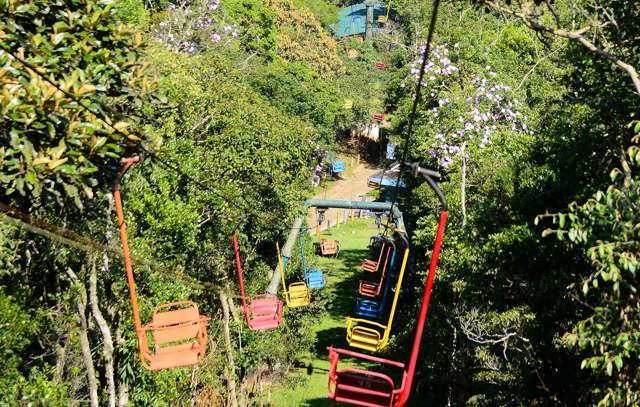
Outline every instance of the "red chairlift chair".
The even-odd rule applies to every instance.
[[[383,122],[385,118],[384,114],[377,113],[373,113],[372,116],[373,120],[379,122]]]
[[[404,369],[405,365],[399,362],[338,348],[328,347],[330,364],[328,390],[330,399],[338,402],[371,407],[392,407],[403,386],[396,390],[395,385],[392,378],[385,374],[357,368],[345,368],[338,371],[339,355]],[[406,371],[403,378],[404,384],[406,376]]]
[[[385,62],[381,61],[374,61],[373,66],[377,69],[383,70],[387,67],[386,66]]]
[[[246,322],[250,329],[256,331],[271,329],[277,328],[282,322],[282,318],[283,302],[278,299],[274,294],[268,293],[253,296],[248,307],[245,292],[243,278],[243,270],[241,265],[238,241],[236,232],[234,230],[232,238],[235,255],[235,259],[242,298],[242,307]]]
[[[123,159],[123,167],[114,184],[113,192],[120,235],[136,333],[138,340],[139,350],[142,363],[145,368],[151,370],[157,370],[196,365],[205,353],[207,341],[207,318],[199,314],[197,305],[191,301],[180,301],[160,305],[154,309],[151,323],[142,326],[139,311],[132,262],[130,257],[120,189],[120,181],[130,166],[135,163],[141,161],[139,157]],[[153,350],[149,346],[149,336],[152,340]]]
[[[441,245],[448,214],[448,209],[445,197],[433,178],[439,178],[439,173],[422,168],[417,164],[411,164],[414,175],[422,175],[439,198],[442,207],[427,278],[408,365],[399,362],[338,348],[328,347],[330,366],[328,381],[328,396],[331,400],[360,406],[377,407],[404,407],[410,394],[419,352]],[[403,370],[402,380],[398,388],[390,376],[376,371],[354,368],[348,368],[338,369],[340,356],[358,359],[363,361],[377,363],[398,368]]]

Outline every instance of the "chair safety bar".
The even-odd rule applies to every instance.
[[[362,353],[340,348],[335,348],[331,346],[326,349],[331,353],[332,353],[354,358],[360,359],[371,362],[384,364],[404,369],[405,365],[404,363],[399,362],[374,356]]]

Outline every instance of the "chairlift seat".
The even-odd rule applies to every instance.
[[[288,305],[291,307],[307,306],[310,302],[310,296],[308,287],[305,282],[296,282],[289,285],[288,293],[289,299]]]
[[[369,259],[365,259],[362,263],[362,267],[364,271],[370,272],[374,273],[378,271],[378,267],[379,263],[375,261]]]
[[[362,267],[365,272],[369,272],[374,273],[378,271],[381,264],[382,256],[383,256],[386,243],[383,242],[381,245],[378,260],[376,261],[369,259],[364,259],[362,263]]]
[[[306,280],[307,280],[307,284],[310,289],[319,289],[324,288],[325,284],[325,280],[324,273],[319,270],[311,270],[308,274]]]
[[[143,365],[149,370],[153,371],[171,368],[184,367],[195,365],[199,362],[202,353],[199,347],[188,344],[174,347],[161,348],[154,356],[147,355],[143,355]]]
[[[374,121],[380,122],[384,121],[385,117],[384,114],[375,113],[371,115]]]
[[[250,320],[249,325],[250,329],[257,331],[277,328],[281,322],[281,318],[276,318],[269,316],[263,316],[261,317],[257,317]]]
[[[337,160],[332,162],[332,166],[331,169],[333,173],[340,173],[345,171],[346,169],[346,165],[344,161],[342,160]]]
[[[384,262],[382,265],[382,270],[380,274],[380,278],[378,282],[375,282],[360,280],[358,290],[360,295],[371,297],[376,297],[380,294],[385,278],[388,278],[387,273],[387,265],[389,262],[389,258],[391,254],[392,245],[387,245],[387,248]],[[363,263],[363,268],[367,271],[371,272],[373,266],[371,260],[365,260]],[[380,267],[381,258],[384,251],[385,245],[383,244],[381,248],[381,254],[375,266],[374,272],[378,270]],[[395,258],[395,248],[392,256]]]
[[[328,347],[330,365],[328,385],[328,397],[333,401],[361,406],[386,407],[392,407],[402,389],[396,389],[393,379],[386,374],[357,368],[346,368],[338,370],[340,355],[360,359],[364,361],[379,363],[399,368],[404,370],[404,364],[390,360],[337,348]]]
[[[383,305],[382,301],[378,301],[370,299],[358,298],[356,301],[356,315],[360,317],[367,318],[372,318],[376,319],[382,317]]]
[[[152,370],[188,366],[196,364],[205,353],[207,338],[206,328],[208,319],[200,315],[196,304],[191,301],[181,301],[160,305],[154,311],[151,323],[144,326],[138,335],[142,346],[142,353],[141,357],[143,364],[147,369]],[[155,352],[151,353],[148,347],[148,333],[152,336]]]
[[[377,297],[380,293],[382,285],[376,282],[361,281],[359,283],[359,294],[364,296],[371,297]]]
[[[371,321],[363,319],[347,318],[347,340],[350,346],[356,347],[374,352],[378,351],[386,346],[388,341],[387,326]]]
[[[323,256],[332,256],[337,257],[339,250],[339,241],[334,240],[320,239],[320,254]]]
[[[249,314],[247,320],[250,329],[255,330],[273,329],[279,326],[282,321],[282,313],[283,303],[273,295],[268,293],[255,296],[252,300],[249,306]]]
[[[385,69],[386,65],[384,62],[380,61],[375,61],[374,63],[374,67],[381,70]]]
[[[359,369],[346,369],[338,374],[340,377],[336,385],[336,394],[335,398],[336,402],[341,402],[364,406],[387,407],[392,405],[394,385],[392,380],[386,375]]]

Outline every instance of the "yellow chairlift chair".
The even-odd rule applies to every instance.
[[[278,262],[284,295],[288,307],[302,307],[310,304],[310,292],[306,282],[296,282],[289,284],[288,289],[285,282],[284,269],[281,255],[279,245],[277,242],[276,246],[278,258]]]

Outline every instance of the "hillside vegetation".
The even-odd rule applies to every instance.
[[[319,150],[342,151],[351,132],[372,124],[372,113],[387,113],[381,141],[397,143],[396,159],[402,155],[433,2],[393,0],[393,19],[370,39],[335,39],[330,31],[339,7],[357,2],[289,0],[98,1],[94,0],[4,1],[0,7],[0,320],[0,405],[226,405],[235,406],[268,405],[272,391],[303,393],[307,380],[298,368],[327,341],[319,336],[331,315],[334,294],[316,294],[310,307],[285,310],[285,327],[259,334],[248,329],[243,320],[230,236],[241,216],[254,215],[238,228],[248,293],[263,293],[276,262],[275,242],[283,243],[294,218],[305,210],[300,203],[312,194],[311,179]],[[640,9],[633,0],[511,2],[504,0],[452,1],[442,1],[407,156],[442,173],[441,185],[450,203],[450,214],[412,395],[413,405],[502,406],[537,405],[637,405],[640,401],[638,290],[639,223],[640,53]],[[184,298],[192,298],[209,318],[208,351],[198,367],[150,372],[141,367],[116,224],[112,190],[123,157],[141,156],[121,184],[142,320],[149,321],[155,305]],[[404,361],[411,345],[436,227],[437,202],[427,184],[408,176],[400,201],[412,247],[412,267],[403,288],[390,346],[379,355]],[[373,61],[383,61],[386,69],[375,69]],[[357,50],[358,58],[348,59],[347,51]],[[368,227],[363,221],[343,229]]]

